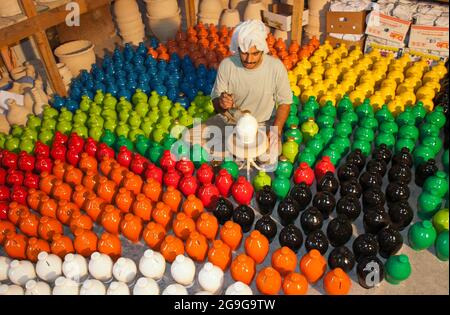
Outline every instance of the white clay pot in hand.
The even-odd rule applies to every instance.
[[[73,280],[69,279],[66,278],[61,276],[55,280],[55,285],[53,289],[53,295],[79,295],[79,284]]]
[[[150,249],[145,251],[139,262],[139,270],[145,277],[155,279],[153,280],[158,280],[162,278],[165,272],[166,266],[166,262],[163,256],[158,252],[154,251]]]
[[[188,286],[192,284],[194,280],[195,274],[195,265],[192,259],[183,255],[178,255],[175,259],[171,266],[171,274],[174,280],[181,285]]]
[[[218,293],[221,289],[223,285],[224,281],[224,274],[222,270],[218,267],[209,262],[203,265],[203,267],[200,271],[198,276],[198,280],[200,285],[204,290],[214,294]]]
[[[0,285],[0,296],[3,295],[24,295],[24,291],[22,287],[14,284],[12,285]]]
[[[168,286],[167,286],[163,292],[162,291],[162,295],[188,295],[187,289],[185,287],[180,284],[172,284]]]
[[[85,280],[80,290],[80,295],[105,295],[106,293],[106,289],[104,285],[101,281],[94,279]]]
[[[113,267],[113,272],[114,278],[121,282],[128,283],[132,282],[135,278],[137,274],[137,269],[136,265],[132,259],[122,257],[117,260]]]
[[[133,289],[133,295],[159,295],[160,293],[159,287],[158,285],[154,279],[142,277],[138,279]]]
[[[81,282],[84,278],[88,276],[88,265],[86,260],[82,255],[69,253],[65,256],[64,261],[62,265],[62,271],[65,277],[76,281]]]
[[[52,292],[51,288],[47,282],[31,280],[26,283],[25,288],[25,295],[50,295],[53,293]]]
[[[127,284],[123,282],[112,281],[108,289],[106,294],[109,295],[130,295],[130,290]]]
[[[239,281],[234,283],[228,287],[225,293],[225,295],[253,295],[252,289],[249,286],[242,282]]]
[[[12,260],[7,257],[2,257],[4,256],[0,257],[0,281],[4,281],[8,279],[8,272],[11,261]]]
[[[100,252],[94,252],[91,256],[88,266],[89,272],[95,279],[105,282],[109,281],[112,277],[113,261],[108,255],[99,253]]]
[[[28,281],[36,278],[36,274],[34,266],[30,261],[22,260],[24,261],[15,260],[10,263],[10,266],[8,272],[8,277],[12,283],[17,285],[24,286]]]
[[[47,252],[42,252],[38,254],[38,261],[36,264],[36,272],[39,278],[49,283],[53,283],[58,277],[62,275],[62,261],[60,257],[56,255],[52,254],[48,254]]]

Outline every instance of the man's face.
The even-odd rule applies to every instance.
[[[257,50],[255,46],[252,46],[249,50],[249,51],[245,53],[243,52],[239,49],[239,53],[241,61],[243,65],[246,69],[253,69],[257,67],[262,61],[263,56],[263,52],[258,50]]]

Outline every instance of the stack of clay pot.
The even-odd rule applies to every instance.
[[[244,17],[244,13],[248,4],[249,0],[230,0],[229,6],[231,9],[235,9],[239,11],[240,19],[242,20]]]
[[[225,9],[222,14],[220,20],[220,26],[224,26],[229,28],[233,28],[238,25],[241,21],[239,11],[236,9]]]
[[[61,45],[55,49],[54,53],[58,58],[60,62],[66,64],[72,74],[73,77],[77,77],[82,70],[90,71],[91,67],[96,61],[96,56],[94,50],[94,44],[87,40],[76,40],[74,41],[68,42]]]
[[[145,36],[145,27],[143,23],[140,11],[136,0],[116,0],[114,4],[114,11],[119,31],[122,38],[125,43],[131,43],[136,45],[143,41]]]
[[[326,32],[326,12],[329,11],[330,4],[331,0],[308,0],[309,12],[309,20],[308,24],[305,28],[306,36],[311,39],[314,36],[318,38],[321,42],[324,40]]]
[[[165,42],[169,39],[173,38],[180,27],[181,23],[180,9],[176,0],[145,0],[147,8],[147,16],[149,25],[152,32],[160,41]]]
[[[18,0],[2,0],[2,2],[0,6],[0,17],[9,17],[17,15],[22,14],[22,10],[21,8]]]
[[[62,78],[67,91],[69,90],[71,82],[73,77],[72,74],[66,64],[62,63],[58,63],[57,66],[60,74]]]
[[[262,20],[262,11],[267,9],[267,5],[262,1],[264,0],[250,0],[248,2],[244,12],[243,20]]]
[[[222,3],[221,0],[201,0],[199,8],[198,21],[203,23],[204,24],[209,24],[218,25],[221,14],[224,8]]]

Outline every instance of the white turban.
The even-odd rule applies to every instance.
[[[268,46],[266,41],[267,33],[265,24],[259,20],[249,20],[239,24],[234,30],[230,47],[230,51],[234,54],[238,52],[239,48],[244,53],[248,52],[251,47],[255,46],[257,50],[262,51],[266,54],[269,52]]]

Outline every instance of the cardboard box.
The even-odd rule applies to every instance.
[[[435,51],[446,52],[448,57],[449,49],[449,28],[447,27],[421,26],[419,25],[412,25],[411,30],[408,47],[413,49],[430,50]]]
[[[275,4],[269,5],[269,10],[263,10],[263,22],[267,25],[274,28],[287,32],[291,31],[292,25],[292,18],[293,6],[288,4],[278,3],[280,4]],[[309,15],[309,11],[304,9],[302,20],[302,26],[308,25]]]
[[[441,51],[429,50],[419,49],[405,48],[404,52],[410,54],[411,58],[413,61],[417,61],[421,59],[425,59],[428,63],[430,65],[431,65],[435,62],[442,61],[447,61],[448,57],[448,52],[446,53]]]
[[[354,47],[360,47],[362,51],[363,50],[365,41],[365,36],[364,36],[358,41],[351,41],[335,38],[336,37],[327,36],[326,39],[333,47],[336,47],[338,45],[343,44],[347,45],[345,46],[350,49]]]
[[[365,29],[366,11],[358,12],[345,12],[327,11],[327,18],[326,33],[353,34],[364,34]]]
[[[369,14],[366,30],[366,34],[381,38],[390,41],[396,42],[399,44],[405,44],[406,37],[410,27],[411,22],[403,20],[374,11]]]
[[[385,56],[391,53],[393,54],[395,58],[401,57],[404,52],[405,48],[405,46],[401,43],[389,41],[381,38],[368,35],[365,42],[364,53],[368,53],[369,52],[373,49],[379,49],[381,54],[381,55]]]

